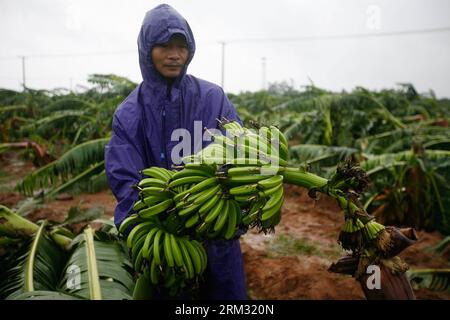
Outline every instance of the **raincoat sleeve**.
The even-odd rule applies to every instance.
[[[108,183],[113,193],[117,200],[117,205],[115,210],[114,221],[117,227],[122,221],[131,211],[135,201],[138,197],[138,190],[131,187],[141,181],[141,176],[140,172],[144,167],[143,159],[135,143],[133,143],[125,129],[122,126],[117,116],[114,115],[112,127],[112,137],[105,149],[105,167]]]

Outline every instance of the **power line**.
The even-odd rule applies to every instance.
[[[222,42],[228,43],[251,42],[274,42],[297,41],[327,40],[328,40],[359,38],[383,37],[390,36],[394,36],[409,35],[431,33],[447,32],[450,31],[450,27],[442,27],[438,28],[422,29],[410,30],[406,30],[383,32],[356,33],[352,34],[323,35],[307,36],[292,37],[270,38],[240,38],[224,40]]]
[[[292,37],[276,38],[252,38],[230,39],[221,41],[222,47],[222,88],[224,88],[225,75],[224,74],[225,70],[224,69],[225,45],[235,43],[251,43],[274,42],[284,42],[305,41],[328,40],[347,39],[351,39],[377,37],[379,37],[409,35],[429,33],[445,32],[450,31],[450,27],[439,27],[441,28],[419,29],[414,30],[392,31],[388,32],[366,33],[343,34],[339,35],[324,35]],[[265,64],[263,68],[265,69]]]
[[[223,40],[218,43],[224,45],[222,44],[245,42],[276,42],[299,41],[324,40],[346,39],[394,36],[409,35],[431,33],[447,32],[450,31],[450,26],[448,27],[444,27],[424,29],[406,30],[383,32],[378,32],[358,33],[348,34],[326,35],[300,36],[292,37],[264,38],[240,38]],[[82,52],[76,53],[61,53],[51,54],[47,53],[39,54],[34,54],[24,55],[28,58],[46,58],[69,57],[98,56],[109,55],[136,54],[138,50],[117,50],[115,51]],[[8,56],[0,57],[0,60],[16,59],[20,57],[16,56]],[[202,45],[212,45],[212,43],[205,43]]]
[[[132,54],[136,54],[138,50],[122,50],[120,51],[107,51],[76,53],[63,53],[51,54],[47,53],[39,54],[33,54],[25,55],[26,58],[47,58],[74,57],[97,56],[111,55]],[[3,57],[0,57],[0,60],[5,60],[21,58],[23,56],[7,56]]]

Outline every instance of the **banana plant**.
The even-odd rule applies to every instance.
[[[415,289],[424,288],[429,289],[435,291],[445,291],[450,292],[450,269],[415,269],[411,270],[407,270],[406,274],[410,281],[412,285]]]
[[[26,176],[17,187],[20,191],[28,195],[33,195],[34,191],[40,188],[51,188],[48,194],[52,196],[67,189],[77,183],[84,181],[88,184],[90,178],[96,177],[95,179],[101,180],[104,175],[104,148],[110,138],[108,137],[86,142],[76,146],[68,151],[58,159],[42,167]],[[104,177],[102,181],[107,181]],[[98,177],[99,173],[101,177]]]
[[[75,238],[71,239],[63,235],[64,229],[49,229],[45,220],[39,226],[28,220],[19,216],[4,206],[2,219],[7,220],[6,227],[0,231],[1,238],[15,239],[9,243],[0,242],[1,246],[7,249],[1,258],[0,266],[3,271],[0,276],[0,298],[13,299],[50,299],[54,298],[63,299],[131,299],[134,288],[134,282],[131,264],[128,259],[127,249],[114,233],[103,231],[94,231],[89,226]]]
[[[450,201],[449,195],[448,175],[450,163],[450,152],[445,150],[422,150],[420,154],[414,150],[396,153],[372,156],[361,163],[361,167],[367,172],[373,182],[376,191],[368,196],[373,202],[369,211],[387,224],[400,224],[413,226],[417,228],[426,228],[430,230],[437,228],[446,234],[450,228],[450,216],[447,208]]]

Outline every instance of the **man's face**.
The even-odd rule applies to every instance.
[[[183,35],[173,35],[167,43],[162,44],[158,44],[154,46],[151,53],[154,66],[158,70],[160,74],[166,78],[176,78],[181,72],[183,68],[187,61],[189,53],[186,41]]]

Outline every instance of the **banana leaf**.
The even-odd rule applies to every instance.
[[[395,153],[388,153],[380,155],[371,155],[365,154],[366,160],[361,163],[361,167],[366,171],[369,171],[375,168],[382,166],[387,166],[390,164],[397,162],[409,162],[418,156],[412,151],[402,151]],[[440,162],[443,161],[448,161],[450,158],[450,151],[444,150],[426,150],[424,156],[427,160]]]
[[[64,111],[56,111],[47,117],[41,118],[28,125],[22,127],[21,130],[24,132],[39,130],[37,131],[42,132],[48,128],[59,126],[63,124],[70,124],[78,120],[83,122],[87,121],[91,122],[95,122],[95,118],[91,116],[86,115],[86,112],[81,110],[66,110]]]
[[[74,177],[84,172],[92,166],[104,160],[104,148],[110,138],[106,136],[106,138],[91,140],[81,144],[73,148],[68,151],[58,159],[35,171],[26,176],[17,186],[20,191],[26,194],[32,194],[34,190],[41,188],[45,188],[50,186],[55,187],[59,181],[66,182],[72,177]],[[92,172],[92,174],[96,174],[98,172]]]
[[[66,294],[61,292],[53,291],[37,290],[39,291],[26,292],[19,294],[14,297],[15,300],[80,300],[83,298],[72,295]]]
[[[63,276],[59,286],[60,291],[75,295],[87,299],[111,299],[115,300],[126,299],[132,299],[132,294],[134,287],[134,283],[132,273],[132,267],[129,261],[127,252],[123,245],[119,241],[102,242],[94,240],[92,229],[88,228],[74,240],[74,247],[73,252],[65,268],[67,270],[72,266],[76,266],[79,270],[79,287],[70,286],[71,276],[68,272]]]
[[[88,190],[91,186],[91,180],[90,178],[97,176],[99,171],[103,170],[104,166],[104,161],[102,161],[88,168],[84,171],[71,179],[67,181],[63,184],[52,190],[47,193],[47,197],[52,197],[59,193],[68,189],[75,185],[84,181],[88,182],[87,183]],[[105,178],[106,180],[106,176],[105,174]],[[99,191],[101,190],[96,190]]]
[[[446,291],[450,292],[450,269],[417,269],[415,270],[408,270],[406,274],[410,281],[412,285],[415,289],[424,288],[436,291]]]
[[[18,237],[31,236],[37,232],[39,228],[36,224],[22,217],[18,214],[7,207],[0,204],[0,235],[14,237]]]
[[[52,291],[56,290],[59,281],[60,275],[63,269],[65,260],[65,252],[55,243],[49,238],[45,232],[46,221],[44,221],[37,232],[32,238],[25,242],[23,248],[17,252],[16,259],[10,259],[10,263],[4,274],[0,283],[0,297],[5,298],[14,299],[21,294],[37,290]]]
[[[318,113],[316,109],[313,111],[307,112],[303,112],[295,115],[295,117],[290,120],[289,123],[283,132],[287,139],[289,140],[295,137],[301,133],[305,131],[306,131],[305,128],[309,128],[309,123],[313,117],[317,116]]]
[[[291,146],[289,149],[290,154],[290,158],[295,160],[301,163],[314,163],[323,160],[335,157],[339,160],[342,160],[351,155],[359,153],[359,150],[354,148],[322,145],[304,144],[299,145]]]
[[[86,111],[94,108],[94,105],[90,102],[89,101],[78,98],[73,97],[69,97],[67,98],[63,98],[56,101],[48,105],[43,108],[43,112],[47,114],[53,114],[57,111],[70,110],[80,110],[84,112]]]
[[[450,247],[450,236],[447,236],[437,244],[431,247],[427,248],[427,251],[436,253],[441,254],[449,247]]]

